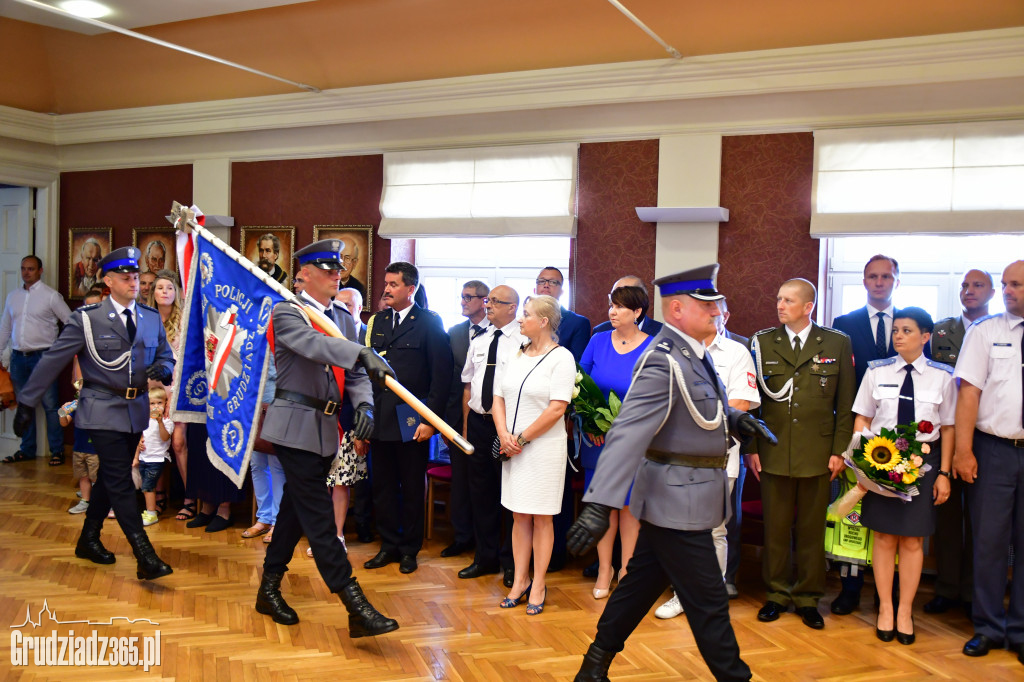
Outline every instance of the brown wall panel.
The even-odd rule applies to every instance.
[[[596,325],[607,320],[607,295],[616,279],[624,275],[633,274],[650,283],[654,276],[656,226],[639,220],[634,209],[638,206],[657,206],[659,140],[643,140],[637,141],[581,144],[579,155],[578,223],[574,264],[574,310],[590,319]]]
[[[192,202],[192,165],[183,165],[61,173],[60,182],[60,226],[59,230],[60,276],[60,292],[68,296],[68,237],[70,228],[93,227],[113,227],[113,246],[117,248],[132,245],[132,229],[143,227],[171,227],[165,218],[170,211],[172,200],[190,206]]]
[[[729,330],[748,336],[755,331],[779,324],[775,309],[775,298],[780,284],[788,278],[801,277],[817,283],[819,256],[819,242],[809,236],[813,147],[813,135],[809,133],[724,137],[722,152],[721,205],[730,210],[730,221],[721,224],[719,242],[719,260],[721,267],[718,284],[728,298],[731,315]]]
[[[312,242],[314,225],[370,225],[374,227],[371,310],[380,295],[384,269],[390,260],[391,249],[390,242],[377,236],[380,219],[379,207],[383,177],[383,157],[378,155],[232,163],[231,204],[236,224],[232,231],[232,244],[237,247],[242,226],[291,225],[296,227],[296,250]],[[286,267],[290,274],[294,272],[293,263]]]

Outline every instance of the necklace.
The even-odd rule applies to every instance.
[[[628,339],[621,339],[620,342],[621,345],[625,346],[636,341],[639,336],[639,332],[638,334],[634,334],[632,338]],[[617,331],[619,330],[614,330]]]

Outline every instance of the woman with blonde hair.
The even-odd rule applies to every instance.
[[[564,414],[572,396],[576,368],[572,352],[558,345],[557,331],[561,316],[557,299],[543,295],[526,298],[520,320],[520,331],[529,341],[508,363],[499,382],[495,382],[492,412],[503,460],[501,503],[514,514],[512,537],[515,577],[509,596],[500,603],[501,608],[512,608],[527,600],[526,615],[537,615],[543,611],[547,595],[545,578],[554,542],[553,517],[561,508],[567,457],[567,443]],[[528,583],[531,553],[533,557],[534,579]]]

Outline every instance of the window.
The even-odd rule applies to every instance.
[[[416,240],[416,264],[428,297],[430,309],[442,316],[446,328],[463,321],[460,304],[462,286],[466,281],[478,279],[493,287],[500,284],[511,286],[519,294],[520,302],[533,293],[536,277],[544,266],[558,267],[566,278],[563,293],[563,302],[569,301],[570,287],[568,266],[571,240],[567,237],[518,237],[476,238],[464,237],[460,238],[429,238]]]
[[[821,297],[823,319],[829,324],[837,316],[865,306],[866,296],[862,281],[864,264],[874,255],[879,253],[896,258],[900,265],[901,281],[892,298],[896,307],[918,306],[928,311],[936,320],[960,314],[959,290],[965,271],[972,269],[984,270],[992,275],[996,293],[989,305],[989,313],[1004,312],[999,283],[1004,268],[1024,251],[1024,235],[993,235],[964,237],[903,235],[898,236],[845,237],[827,240],[828,281],[826,295]]]
[[[574,144],[543,145],[388,153],[384,155],[384,188],[382,197],[380,235],[386,237],[451,236],[574,235],[576,221],[575,202],[578,145]]]
[[[1024,121],[994,122],[819,131],[815,133],[814,182],[811,229],[812,237],[872,233],[948,233],[969,234],[1001,232],[1024,232],[1024,195],[1018,189],[1024,185]]]

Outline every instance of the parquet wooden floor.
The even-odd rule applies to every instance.
[[[167,517],[148,529],[153,543],[175,574],[151,583],[137,580],[131,551],[116,524],[107,522],[102,541],[118,556],[116,565],[100,566],[74,558],[73,549],[83,518],[66,513],[74,498],[69,465],[53,469],[39,462],[0,466],[0,620],[12,633],[30,609],[33,620],[45,602],[59,620],[115,621],[110,625],[58,625],[19,628],[25,635],[91,631],[110,636],[161,636],[161,664],[145,672],[139,667],[18,667],[6,652],[0,658],[0,679],[65,681],[153,679],[196,680],[450,680],[473,681],[524,680],[571,680],[591,639],[604,604],[591,598],[592,582],[579,576],[583,560],[550,577],[546,611],[538,617],[526,617],[523,607],[508,612],[497,607],[505,592],[497,576],[467,581],[456,578],[467,558],[439,559],[449,534],[440,530],[420,555],[420,570],[409,576],[401,575],[396,564],[375,572],[360,567],[378,545],[349,545],[357,576],[373,603],[402,624],[398,632],[381,637],[350,640],[345,611],[337,598],[328,593],[301,543],[284,584],[285,596],[302,618],[299,626],[280,626],[253,611],[253,603],[264,552],[263,542],[240,538],[241,527],[210,535]],[[937,617],[917,613],[917,643],[909,647],[876,641],[867,588],[863,611],[842,619],[825,613],[826,630],[812,632],[792,613],[769,625],[756,622],[762,597],[757,564],[749,559],[741,570],[740,599],[731,602],[732,619],[744,658],[760,680],[1022,680],[1024,668],[1009,651],[997,651],[982,659],[969,659],[959,652],[971,632],[969,623],[959,612]],[[697,652],[685,617],[663,622],[651,616],[642,623],[610,669],[613,681],[712,679]],[[928,583],[917,597],[918,608],[931,596]],[[116,617],[154,621],[129,623]],[[839,585],[830,583],[830,598]]]

